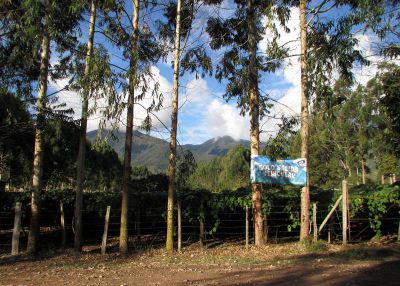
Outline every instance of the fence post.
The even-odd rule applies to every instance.
[[[246,211],[245,215],[246,219],[245,228],[245,235],[246,245],[246,249],[248,249],[249,245],[249,210],[248,205],[246,205],[245,210]]]
[[[105,218],[104,230],[102,240],[101,250],[101,254],[103,254],[103,256],[106,252],[107,239],[108,231],[109,222],[110,212],[110,206],[107,206],[107,208]]]
[[[346,245],[347,243],[347,237],[348,217],[348,187],[347,182],[348,181],[344,180],[342,182],[342,194],[343,198],[342,203],[342,229],[343,241],[343,245]]]
[[[21,227],[21,202],[16,202],[15,209],[14,225],[12,239],[12,250],[11,254],[14,255],[18,255],[19,253],[19,242]]]
[[[381,175],[381,184],[385,184],[385,179],[384,175]]]
[[[181,203],[179,199],[177,203],[178,219],[178,252],[181,252],[182,242],[182,228],[181,211]]]
[[[318,237],[317,219],[317,204],[315,203],[313,203],[313,229],[314,241],[317,241]]]
[[[66,246],[66,237],[65,220],[65,216],[63,203],[64,202],[60,201],[60,222],[62,234],[62,250],[65,250]]]
[[[328,243],[331,244],[332,242],[332,237],[333,239],[332,232],[334,231],[333,226],[333,217],[330,217],[329,219],[328,234]]]
[[[395,183],[397,182],[397,179],[396,174],[393,174],[393,181],[392,179],[393,183]]]
[[[400,221],[399,219],[398,233],[397,241],[400,242]]]
[[[199,238],[200,246],[203,247],[204,245],[204,205],[202,200],[200,207],[200,212],[199,229]]]

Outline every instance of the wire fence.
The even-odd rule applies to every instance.
[[[206,244],[217,239],[222,242],[235,240],[243,244],[246,236],[246,210],[241,208],[228,209],[217,211],[208,208],[201,210],[186,209],[182,204],[181,230],[183,242],[188,244],[200,241],[200,235],[204,236],[202,240]],[[130,247],[136,247],[153,246],[164,243],[166,231],[166,207],[152,207],[139,210],[134,208],[130,210],[128,228]],[[266,240],[270,243],[277,243],[288,240],[298,240],[300,231],[299,223],[300,209],[287,210],[287,205],[274,205],[269,208],[264,221]],[[56,248],[61,246],[62,236],[61,211],[52,207],[43,206],[40,213],[41,229],[41,248]],[[85,245],[100,246],[103,234],[106,209],[83,210],[83,240]],[[371,217],[365,213],[358,216],[350,217],[348,229],[349,242],[357,242],[370,239],[376,234],[371,227]],[[14,221],[14,210],[10,207],[9,211],[0,211],[0,253],[7,253],[11,252]],[[340,242],[342,238],[342,213],[340,209],[336,209],[324,229],[318,235],[320,239],[335,241]],[[399,227],[400,218],[398,210],[393,209],[380,218],[380,229],[383,235],[397,235]],[[121,210],[117,208],[111,208],[108,229],[109,243],[118,241],[120,230],[120,216]],[[73,246],[74,224],[74,209],[70,207],[64,210],[64,228],[67,235],[67,246]],[[22,208],[20,245],[20,249],[25,249],[29,230],[29,206],[25,204]],[[331,204],[321,204],[317,206],[316,223],[318,227],[332,208]],[[254,226],[250,209],[249,222],[249,235],[251,241],[254,236]],[[175,211],[175,226],[174,233],[177,234],[177,211]],[[204,232],[202,235],[200,223],[204,225]],[[312,224],[309,231],[313,230]]]

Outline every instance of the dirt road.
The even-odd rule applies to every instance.
[[[188,247],[180,254],[167,255],[163,250],[150,250],[133,253],[127,257],[121,257],[115,253],[102,256],[94,250],[80,255],[72,252],[48,254],[35,259],[27,257],[12,258],[8,256],[2,256],[0,260],[0,285],[156,285],[298,285],[400,285],[400,246],[397,242],[389,245],[366,244],[345,247],[330,245],[323,249],[310,249],[297,243],[270,245],[260,248],[253,247],[246,251],[241,245],[221,245],[203,250],[197,246]]]

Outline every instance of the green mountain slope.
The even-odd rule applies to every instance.
[[[169,142],[134,130],[133,139],[132,158],[133,166],[147,166],[151,171],[160,172],[165,172],[168,165]],[[229,150],[239,144],[249,147],[250,146],[250,142],[246,140],[235,140],[229,136],[224,136],[211,139],[199,145],[189,144],[183,145],[181,150],[190,150],[194,155],[197,161],[209,161],[216,157],[226,155]],[[123,158],[124,148],[125,133],[119,131],[115,133],[117,140],[107,139],[112,148],[117,152],[121,159]],[[87,134],[87,138],[91,141],[95,140],[97,136],[97,131],[92,131]]]

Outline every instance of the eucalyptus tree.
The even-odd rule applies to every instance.
[[[34,88],[32,83],[39,77],[40,58],[38,52],[40,48],[40,41],[34,36],[34,32],[27,29],[22,29],[22,25],[25,20],[24,15],[28,8],[22,9],[23,1],[2,1],[0,4],[0,11],[1,15],[0,22],[0,35],[1,39],[0,44],[0,64],[2,68],[0,70],[0,81],[2,88],[13,90],[18,97],[25,98],[30,98],[33,96]]]
[[[164,50],[158,43],[152,31],[152,27],[147,24],[144,18],[140,18],[139,14],[140,10],[149,9],[146,13],[150,13],[156,3],[149,1],[140,2],[137,0],[132,0],[132,14],[128,10],[129,6],[123,0],[117,0],[113,9],[105,15],[104,23],[106,26],[105,35],[115,46],[121,50],[124,58],[129,61],[129,67],[121,73],[121,79],[122,93],[128,97],[126,102],[116,97],[109,101],[111,104],[108,109],[107,114],[112,117],[120,117],[125,108],[127,113],[126,124],[126,131],[123,170],[121,211],[120,241],[119,246],[121,253],[126,254],[128,250],[128,228],[129,196],[131,176],[131,167],[132,141],[134,122],[134,105],[139,103],[147,94],[152,99],[147,109],[147,115],[140,127],[150,131],[151,123],[151,115],[152,111],[157,110],[161,107],[162,101],[162,94],[159,93],[159,83],[155,81],[151,72],[151,64],[157,63],[164,54]],[[127,15],[128,22],[123,20]]]
[[[306,71],[307,53],[307,30],[306,7],[307,0],[300,0],[299,4],[300,16],[300,50],[301,90],[300,94],[301,98],[300,132],[301,136],[301,157],[308,160],[308,146],[309,124],[309,114],[307,90],[307,75]],[[300,225],[301,226],[300,233],[300,240],[305,239],[309,234],[309,214],[310,202],[309,185],[310,183],[308,178],[307,180],[307,185],[302,188],[301,193],[301,202]]]
[[[221,82],[226,82],[226,92],[224,96],[227,101],[235,99],[243,115],[249,112],[250,118],[250,130],[251,152],[252,156],[258,155],[260,142],[259,133],[259,120],[268,113],[269,104],[267,96],[260,97],[259,82],[263,73],[274,72],[279,66],[287,51],[277,44],[278,35],[276,24],[284,26],[289,16],[289,9],[282,1],[242,0],[237,0],[233,2],[236,8],[233,14],[227,17],[212,17],[208,20],[207,31],[211,38],[210,47],[215,50],[220,49],[224,52],[216,67],[216,78]],[[255,224],[255,245],[261,245],[265,243],[262,203],[261,185],[252,182],[254,220]],[[266,52],[262,53],[256,49],[261,40],[266,27],[270,30],[271,34]],[[263,26],[262,19],[266,20]]]
[[[10,61],[6,60],[4,72],[18,71],[13,76],[18,79],[17,88],[25,86],[25,91],[33,92],[32,85],[36,82],[32,81],[37,79],[38,89],[38,94],[36,98],[36,120],[32,188],[31,213],[31,221],[28,239],[28,252],[32,253],[37,251],[38,246],[39,230],[40,193],[42,186],[43,156],[43,139],[46,116],[46,112],[49,108],[47,97],[47,85],[49,74],[51,47],[49,43],[54,42],[54,50],[61,56],[67,53],[66,57],[53,66],[50,74],[53,78],[65,76],[69,51],[76,43],[77,28],[81,14],[81,1],[70,0],[56,1],[49,0],[43,1],[21,1],[2,2],[1,9],[5,9],[2,19],[4,42],[2,40],[2,53],[7,52],[12,54]],[[30,53],[33,59],[22,63],[17,63],[16,59],[20,60],[28,57],[24,54],[29,47],[33,48]]]
[[[75,228],[74,247],[76,251],[80,251],[82,242],[82,200],[84,183],[85,165],[86,137],[88,113],[90,92],[90,87],[86,86],[82,94],[82,110],[78,152],[77,165],[76,190],[75,209]],[[86,81],[89,82],[90,74],[91,60],[93,51],[96,14],[96,0],[91,0],[90,13],[89,28],[86,54],[84,76],[86,77]]]
[[[301,156],[305,158],[309,157],[308,146],[308,139],[310,118],[309,103],[314,102],[316,108],[325,108],[327,114],[331,114],[329,110],[333,101],[332,96],[332,79],[336,72],[344,80],[351,84],[353,80],[352,68],[354,63],[365,64],[369,63],[363,57],[361,52],[356,49],[358,41],[352,30],[353,26],[349,20],[353,17],[348,10],[347,1],[330,1],[324,0],[316,4],[306,0],[299,0],[300,20],[300,46],[301,88],[301,112],[300,121],[301,125],[300,129],[301,137]],[[309,216],[310,200],[309,189],[310,181],[307,179],[307,186],[302,188],[301,199],[301,222],[300,239],[303,240],[309,236]],[[338,17],[338,11],[342,8],[341,12]]]
[[[134,103],[134,92],[136,85],[136,72],[138,57],[138,53],[137,49],[138,45],[139,27],[139,0],[134,0],[133,3],[132,30],[131,39],[130,62],[128,78],[129,78],[128,95],[127,107],[126,132],[124,156],[122,193],[121,214],[120,239],[119,244],[120,252],[124,254],[128,252],[128,231],[129,187],[131,172],[131,163],[132,141],[134,117],[133,113]]]
[[[173,80],[172,103],[170,139],[170,150],[168,170],[168,191],[167,214],[167,228],[166,251],[173,251],[173,223],[174,195],[176,187],[177,136],[178,116],[179,78],[186,70],[196,74],[202,68],[202,77],[207,72],[211,72],[211,60],[207,54],[204,45],[200,44],[193,47],[187,47],[186,45],[190,37],[197,12],[203,2],[196,0],[178,0],[176,1],[170,1],[164,10],[164,16],[167,22],[158,21],[160,37],[169,45],[173,44],[174,61],[173,68]],[[184,42],[183,46],[180,45],[183,40]]]
[[[399,65],[392,63],[384,63],[379,66],[378,72],[374,78],[369,81],[364,89],[365,94],[369,97],[373,99],[373,108],[374,122],[371,128],[373,128],[372,134],[372,138],[368,141],[371,147],[375,161],[380,174],[384,176],[388,174],[399,172],[400,160],[400,118],[398,110],[398,106],[400,102],[399,89],[400,81],[399,79],[400,69]]]
[[[117,97],[117,92],[118,72],[112,69],[112,64],[110,60],[110,51],[102,44],[94,42],[94,33],[104,34],[103,23],[96,22],[97,14],[101,17],[116,8],[114,1],[104,0],[83,1],[83,15],[88,11],[89,15],[88,19],[84,18],[82,22],[88,21],[88,32],[87,43],[78,45],[73,51],[71,55],[71,78],[67,88],[76,92],[81,96],[82,105],[81,118],[79,122],[80,128],[78,153],[77,157],[76,180],[75,188],[76,192],[75,209],[75,235],[74,246],[75,250],[80,251],[82,242],[82,194],[85,183],[85,172],[86,134],[88,117],[95,112],[106,118],[101,120],[100,129],[104,128],[104,123],[106,119],[113,115],[110,111],[110,106],[99,108],[99,103],[106,102],[110,105],[114,104]]]
[[[400,14],[399,10],[400,6],[400,1],[396,0],[376,0],[372,1],[364,0],[337,0],[337,3],[347,5],[351,8],[350,16],[347,20],[347,23],[353,25],[358,32],[365,34],[369,37],[370,42],[373,43],[372,48],[373,55],[381,55],[388,58],[398,58],[400,55]],[[376,34],[377,38],[372,37]]]
[[[177,134],[178,112],[178,98],[179,72],[179,68],[181,52],[180,50],[181,34],[181,16],[182,0],[177,0],[176,10],[175,33],[174,56],[173,96],[172,103],[171,126],[171,132],[170,149],[168,173],[169,184],[168,185],[168,192],[167,215],[167,227],[166,250],[171,252],[173,249],[173,220],[174,200],[175,184],[176,162],[176,148]]]

